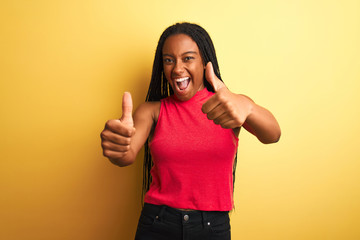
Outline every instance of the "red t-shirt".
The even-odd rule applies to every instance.
[[[149,191],[145,194],[145,202],[157,205],[166,205],[175,208],[190,209],[208,211],[230,211],[233,207],[233,164],[238,145],[238,140],[232,129],[224,129],[207,118],[206,114],[201,111],[202,104],[214,94],[205,88],[196,93],[194,97],[187,101],[179,101],[175,95],[162,99],[158,121],[155,128],[153,137],[149,145],[154,164],[151,170],[152,180]]]

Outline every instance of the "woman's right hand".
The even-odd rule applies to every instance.
[[[131,164],[134,160],[134,155],[131,151],[130,145],[135,132],[134,123],[132,115],[132,110],[133,106],[132,102],[131,93],[125,92],[123,96],[122,109],[122,117],[119,119],[109,120],[106,122],[104,130],[101,133],[101,143],[103,150],[103,155],[109,159],[113,163],[120,166],[126,166]]]

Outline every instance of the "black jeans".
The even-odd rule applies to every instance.
[[[228,212],[214,211],[183,211],[166,206],[161,206],[145,203],[140,217],[136,234],[135,240],[213,240],[231,240],[229,216]]]

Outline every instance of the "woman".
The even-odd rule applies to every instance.
[[[233,172],[235,168],[238,143],[238,135],[242,126],[264,143],[277,142],[280,136],[280,129],[276,120],[269,111],[256,104],[247,96],[230,92],[222,81],[213,44],[207,32],[198,25],[189,23],[177,23],[164,31],[159,40],[154,60],[152,76],[146,101],[139,106],[132,117],[132,102],[130,93],[125,93],[123,99],[123,115],[120,120],[109,120],[101,134],[103,153],[113,163],[120,166],[126,166],[133,163],[141,147],[145,144],[144,178],[145,202],[140,218],[135,239],[230,239],[229,211],[233,210]],[[151,168],[151,177],[148,175]]]

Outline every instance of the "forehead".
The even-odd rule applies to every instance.
[[[171,54],[175,55],[180,54],[187,52],[192,51],[199,53],[199,51],[198,47],[196,43],[192,38],[185,34],[177,34],[175,35],[169,36],[165,41],[164,45],[162,50],[163,54]]]

